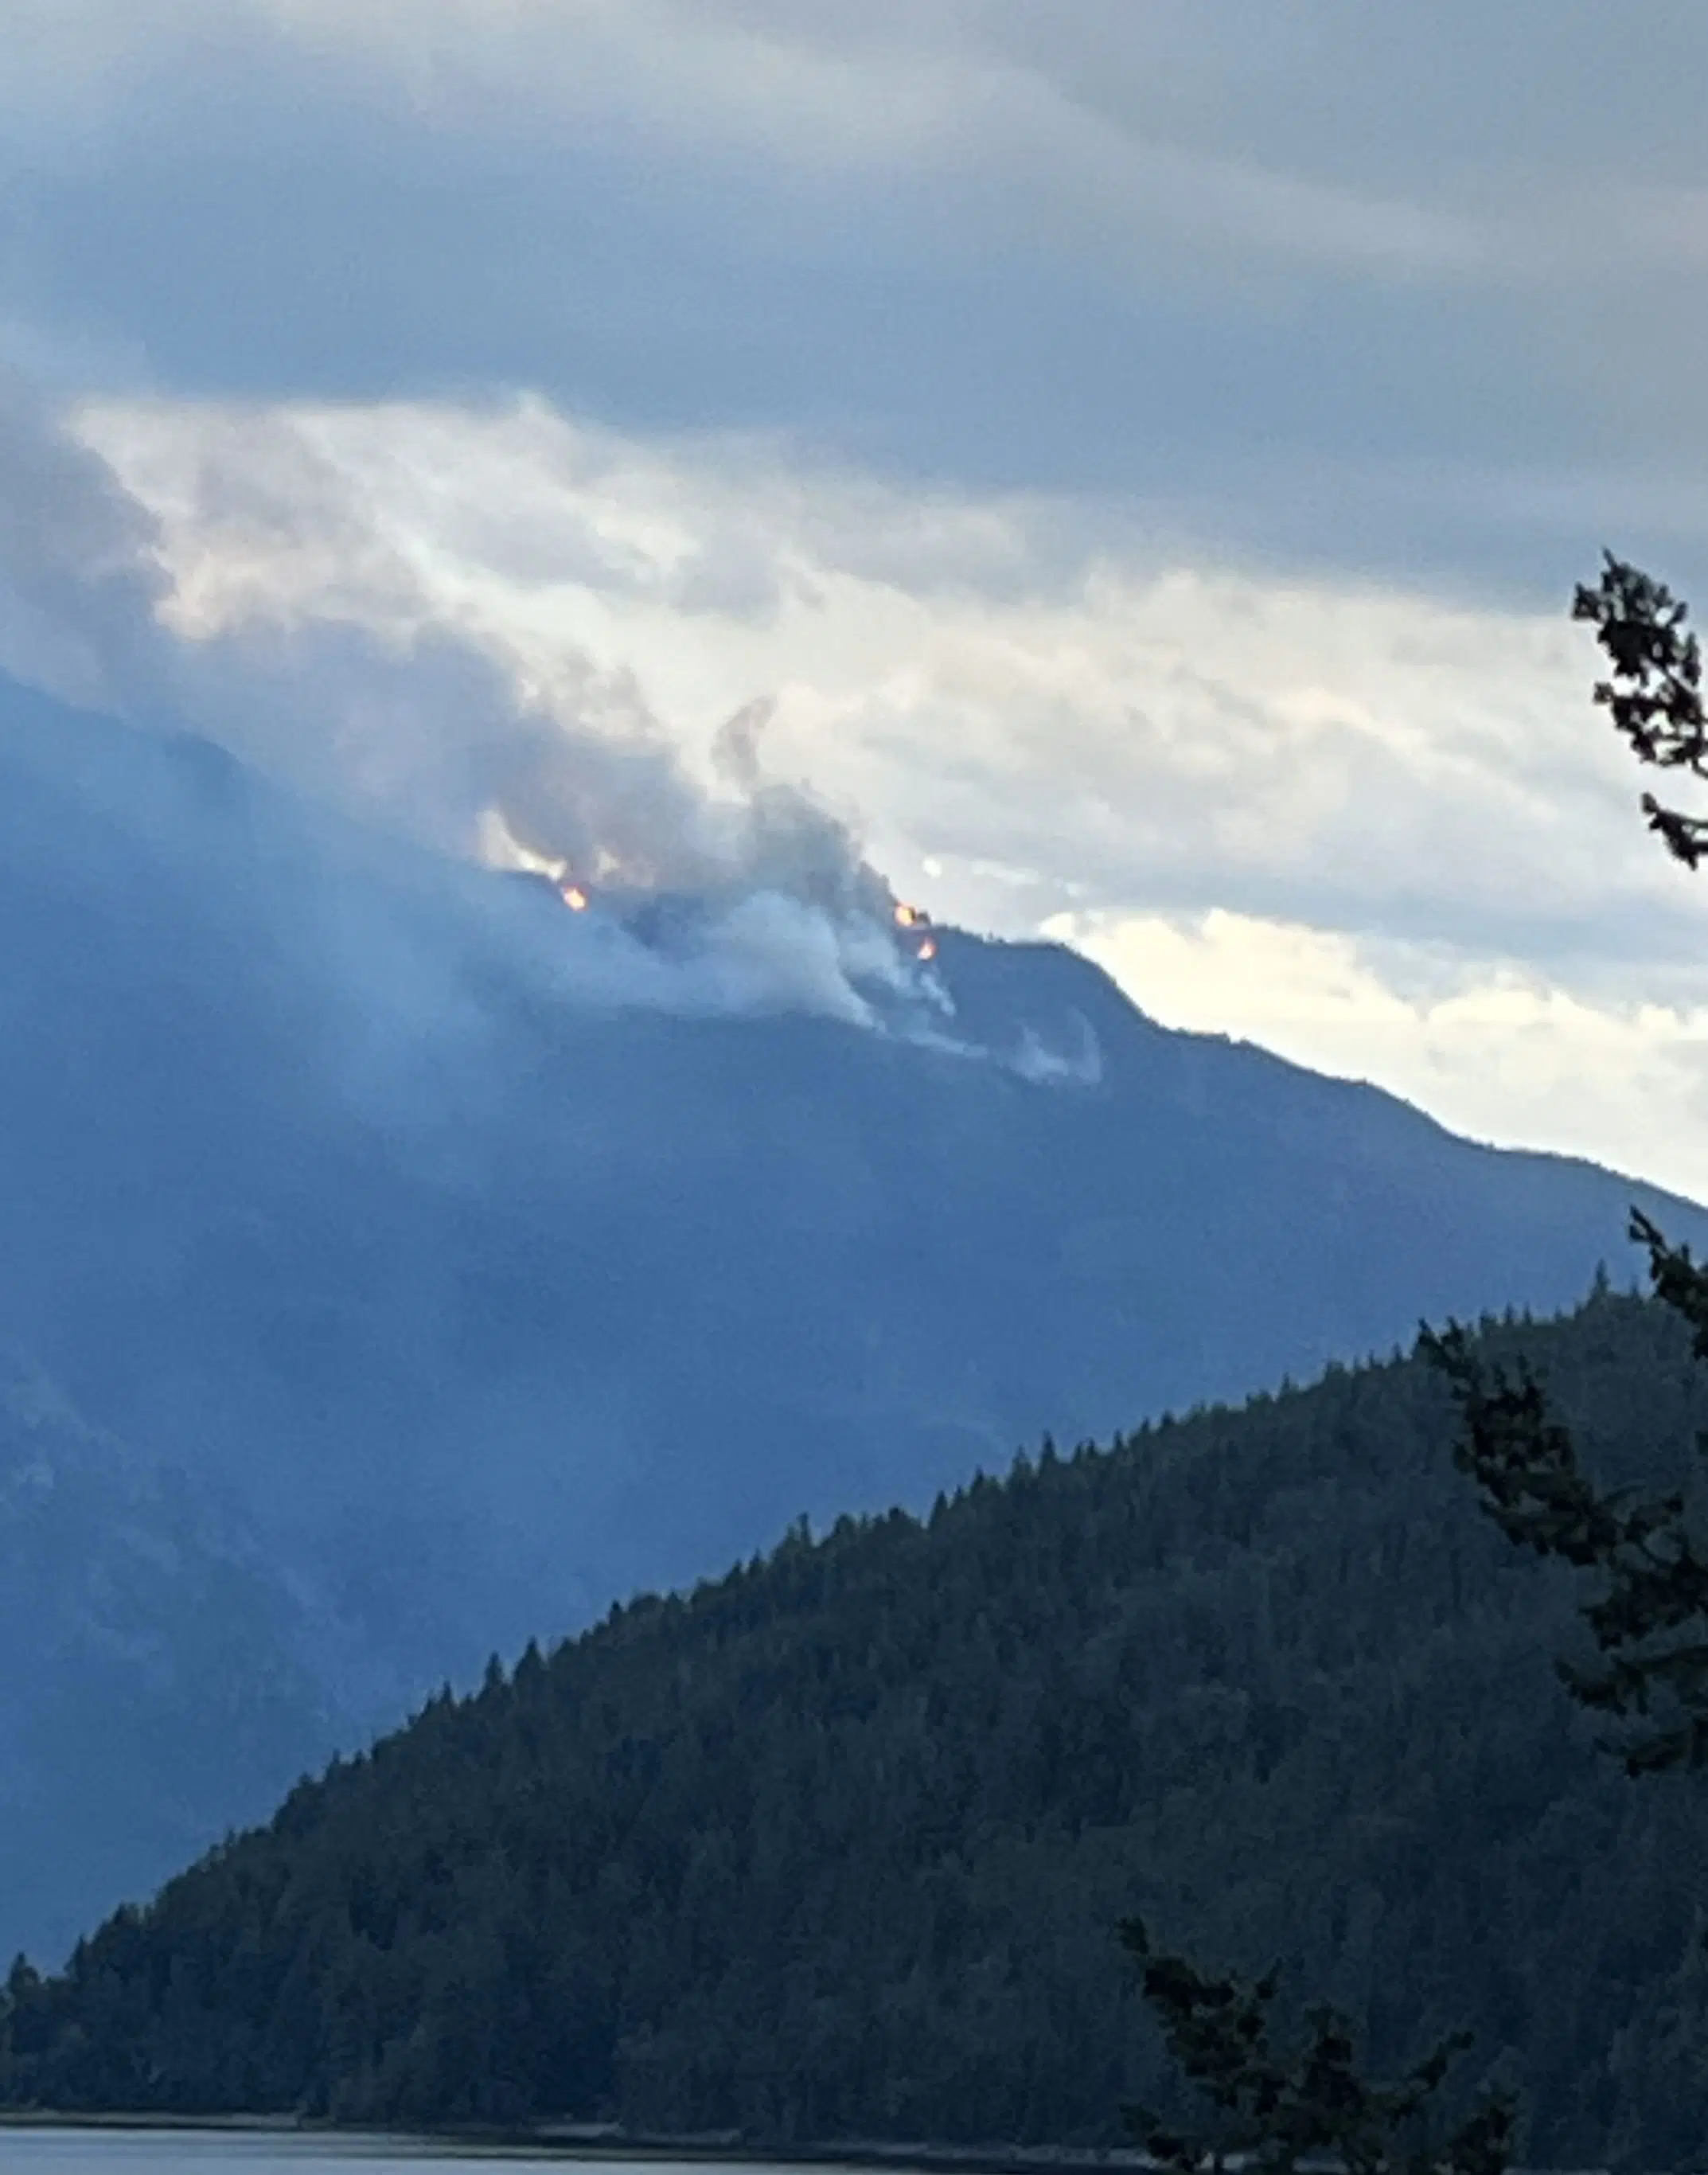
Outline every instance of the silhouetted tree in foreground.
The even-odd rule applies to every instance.
[[[1512,1542],[1600,1576],[1602,1592],[1581,1610],[1601,1660],[1588,1668],[1562,1659],[1559,1673],[1576,1700],[1628,1725],[1615,1744],[1630,1775],[1708,1767],[1708,1557],[1699,1538],[1703,1521],[1683,1493],[1603,1492],[1583,1471],[1573,1437],[1552,1411],[1543,1386],[1527,1365],[1504,1368],[1478,1359],[1462,1326],[1451,1323],[1444,1332],[1423,1332],[1420,1348],[1445,1373],[1459,1406],[1462,1428],[1455,1461],[1478,1484],[1484,1509]],[[1708,716],[1703,708],[1700,646],[1686,627],[1687,609],[1663,584],[1608,554],[1598,586],[1577,588],[1572,616],[1592,624],[1612,670],[1593,694],[1642,763],[1708,778]],[[1690,1330],[1695,1359],[1708,1359],[1708,1271],[1640,1212],[1632,1213],[1631,1237],[1646,1250],[1651,1289]],[[1664,805],[1646,792],[1641,810],[1671,854],[1694,871],[1708,852],[1708,820]]]
[[[1187,2171],[1224,2167],[1233,2161],[1288,2175],[1305,2161],[1328,2159],[1351,2175],[1504,2175],[1512,2151],[1516,2107],[1509,2096],[1489,2098],[1445,2137],[1433,2137],[1429,2117],[1456,2054],[1469,2044],[1469,2034],[1455,2034],[1396,2083],[1375,2085],[1359,2075],[1347,2020],[1326,2006],[1307,2014],[1302,2044],[1285,2053],[1274,2042],[1271,2011],[1278,1988],[1275,1970],[1255,1981],[1206,1972],[1181,1956],[1158,1951],[1142,1920],[1129,1917],[1119,1929],[1172,2058],[1216,2113],[1211,2134],[1189,2136],[1141,2107],[1126,2110],[1129,2126],[1145,2151],[1167,2167]]]
[[[1693,1532],[1690,1506],[1682,1491],[1646,1498],[1629,1490],[1604,1493],[1583,1473],[1570,1433],[1553,1416],[1543,1386],[1528,1366],[1493,1367],[1476,1357],[1462,1328],[1455,1323],[1440,1335],[1425,1332],[1422,1347],[1448,1376],[1459,1403],[1463,1429],[1455,1462],[1478,1483],[1485,1511],[1514,1543],[1601,1575],[1602,1591],[1581,1610],[1602,1659],[1590,1668],[1562,1658],[1555,1666],[1575,1699],[1629,1725],[1615,1746],[1632,1776],[1675,1767],[1708,1768],[1708,1565]],[[1687,1249],[1671,1249],[1647,1219],[1637,1215],[1633,1228],[1651,1250],[1654,1288],[1693,1323],[1696,1357],[1708,1359],[1708,1272],[1691,1262]]]
[[[1708,780],[1708,716],[1702,707],[1702,661],[1696,635],[1684,631],[1689,610],[1666,586],[1608,553],[1597,586],[1578,585],[1571,610],[1574,619],[1591,623],[1612,669],[1612,678],[1596,684],[1592,699],[1610,713],[1613,724],[1643,763],[1664,769],[1681,769]],[[1708,849],[1708,821],[1664,805],[1646,792],[1640,801],[1643,814],[1673,856],[1694,871]]]
[[[1478,1484],[1483,1509],[1511,1542],[1600,1576],[1600,1591],[1581,1611],[1600,1655],[1597,1666],[1556,1665],[1574,1698],[1626,1725],[1616,1745],[1630,1775],[1708,1768],[1708,1555],[1686,1494],[1602,1490],[1583,1470],[1574,1440],[1529,1364],[1505,1364],[1483,1358],[1461,1324],[1422,1330],[1418,1348],[1445,1375],[1460,1410],[1455,1463]],[[1516,2109],[1508,2097],[1488,2100],[1440,2143],[1429,2142],[1425,2116],[1467,2035],[1448,2039],[1398,2083],[1374,2085],[1358,2072],[1346,2020],[1326,2007],[1307,2013],[1303,2045],[1283,2056],[1272,2037],[1276,1973],[1255,1981],[1206,1972],[1182,1956],[1158,1953],[1142,1922],[1129,1918],[1120,1930],[1173,2061],[1220,2119],[1214,2136],[1184,2136],[1142,2108],[1128,2111],[1129,2128],[1150,2153],[1168,2167],[1197,2170],[1239,2156],[1288,2174],[1305,2158],[1326,2158],[1357,2175],[1436,2169],[1445,2175],[1502,2175],[1512,2152]],[[1708,714],[1703,708],[1701,654],[1684,605],[1662,584],[1608,553],[1598,585],[1576,588],[1572,616],[1592,624],[1611,669],[1593,695],[1642,763],[1708,780]],[[1708,1269],[1635,1210],[1630,1234],[1647,1251],[1651,1289],[1690,1329],[1695,1359],[1708,1361]],[[1708,854],[1708,821],[1645,795],[1641,811],[1672,854],[1694,871]]]

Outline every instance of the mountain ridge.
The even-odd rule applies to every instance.
[[[1147,1020],[1093,965],[1063,951],[938,930],[931,984],[861,942],[861,1017],[799,903],[736,900],[740,928],[652,949],[608,915],[547,912],[492,876],[298,800],[208,745],[85,715],[0,685],[0,1329],[95,1427],[231,1502],[268,1574],[293,1595],[333,1749],[446,1679],[471,1682],[486,1653],[576,1627],[627,1592],[691,1582],[810,1515],[917,1507],[1049,1432],[1072,1441],[1407,1341],[1419,1315],[1570,1304],[1620,1250],[1633,1200],[1685,1239],[1708,1236],[1702,1211],[1585,1164],[1464,1143],[1394,1097]],[[68,1865],[45,1868],[0,1937],[37,1947],[113,1900]],[[162,1877],[172,1860],[138,1853],[118,1892]],[[209,1838],[235,1814],[213,1791],[200,1814]],[[1060,1056],[1062,1077],[1027,1077],[1028,1049]],[[278,1749],[281,1789],[303,1758],[294,1737]]]

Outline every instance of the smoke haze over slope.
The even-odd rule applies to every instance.
[[[662,892],[699,900],[690,941],[649,960],[605,930],[598,957],[579,963],[567,938],[562,992],[690,1010],[809,1010],[858,1021],[871,1017],[859,982],[903,991],[910,961],[894,942],[888,887],[864,862],[849,825],[763,769],[762,701],[731,717],[714,744],[709,775],[697,777],[631,681],[585,664],[545,698],[530,699],[485,656],[441,628],[421,626],[388,640],[353,623],[241,624],[196,640],[173,634],[156,523],[102,461],[18,384],[0,389],[0,656],[17,674],[97,708],[200,731],[275,777],[432,849],[507,867],[542,869],[624,898]]]

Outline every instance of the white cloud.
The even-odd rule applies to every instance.
[[[1132,515],[1066,502],[924,490],[805,462],[762,440],[645,442],[579,424],[534,399],[495,406],[223,408],[168,403],[92,404],[81,427],[160,518],[175,624],[191,637],[354,625],[400,647],[429,638],[469,643],[518,688],[586,725],[589,686],[632,690],[606,719],[620,740],[626,713],[663,719],[686,775],[714,778],[718,730],[740,705],[769,701],[759,748],[767,775],[808,785],[860,834],[901,890],[977,927],[1069,930],[1165,1018],[1250,1034],[1310,1062],[1379,1078],[1476,1133],[1582,1151],[1708,1190],[1685,1141],[1708,1003],[1700,896],[1641,831],[1630,767],[1586,700],[1594,652],[1564,617],[1470,610],[1367,584],[1287,579],[1140,543]]]
[[[1453,953],[1444,947],[1372,946],[1350,934],[1212,911],[1198,917],[1060,915],[1050,930],[1102,963],[1153,1016],[1169,1026],[1227,1033],[1258,1043],[1313,1069],[1375,1082],[1426,1108],[1456,1131],[1502,1145],[1544,1147],[1634,1171],[1700,1199],[1708,1198],[1708,974],[1695,975],[1695,1001],[1674,1004],[1594,998],[1564,987],[1524,963]]]

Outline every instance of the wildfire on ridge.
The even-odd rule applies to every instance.
[[[578,913],[587,910],[590,902],[588,894],[581,887],[572,882],[565,882],[560,886],[560,894],[567,908],[572,911]]]
[[[932,927],[931,916],[924,909],[898,901],[894,909],[894,920],[898,930],[914,937],[914,956],[919,963],[928,962],[935,957],[938,947],[935,936],[930,933]]]

